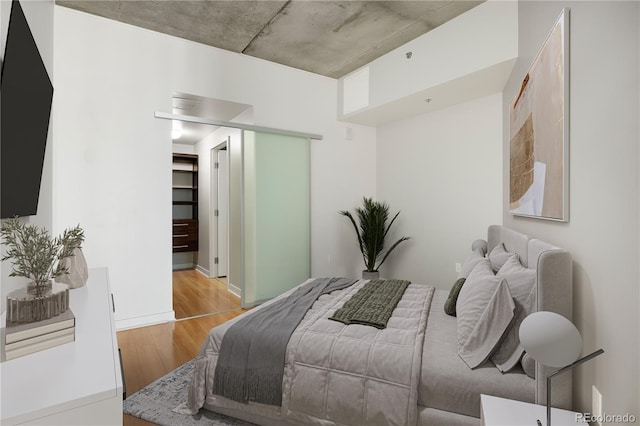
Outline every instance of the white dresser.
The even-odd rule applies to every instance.
[[[87,285],[70,291],[70,306],[76,318],[75,342],[69,343],[9,361],[0,363],[1,402],[0,409],[0,425],[24,424],[38,425],[122,425],[123,384],[113,314],[114,310],[106,268],[90,269]],[[6,323],[3,314],[2,327]]]

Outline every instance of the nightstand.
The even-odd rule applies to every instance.
[[[524,402],[481,394],[481,426],[536,426],[538,418],[541,422],[542,426],[546,426],[546,406],[533,404]],[[588,424],[582,419],[581,414],[570,411],[560,409],[552,408],[551,415],[551,426],[582,425]]]

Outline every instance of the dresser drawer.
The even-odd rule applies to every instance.
[[[174,253],[179,252],[187,252],[198,251],[198,241],[176,241],[176,239],[174,239],[173,246],[173,251]]]
[[[197,221],[193,220],[174,220],[173,223],[172,235],[173,245],[173,252],[179,252],[198,251],[198,230]]]
[[[198,226],[197,225],[197,221],[192,219],[179,219],[177,220],[173,220],[172,228],[172,232],[174,236],[178,234],[183,234],[187,233],[189,234],[193,233],[197,233]]]

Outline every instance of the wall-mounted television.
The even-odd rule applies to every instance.
[[[36,215],[40,189],[53,94],[53,87],[19,1],[13,0],[10,17],[0,80],[0,218]]]

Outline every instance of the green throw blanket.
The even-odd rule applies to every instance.
[[[381,329],[386,328],[387,323],[399,301],[403,295],[410,282],[405,280],[373,280],[366,284],[343,305],[343,307],[339,308],[330,319],[347,324],[356,324],[369,325]]]

